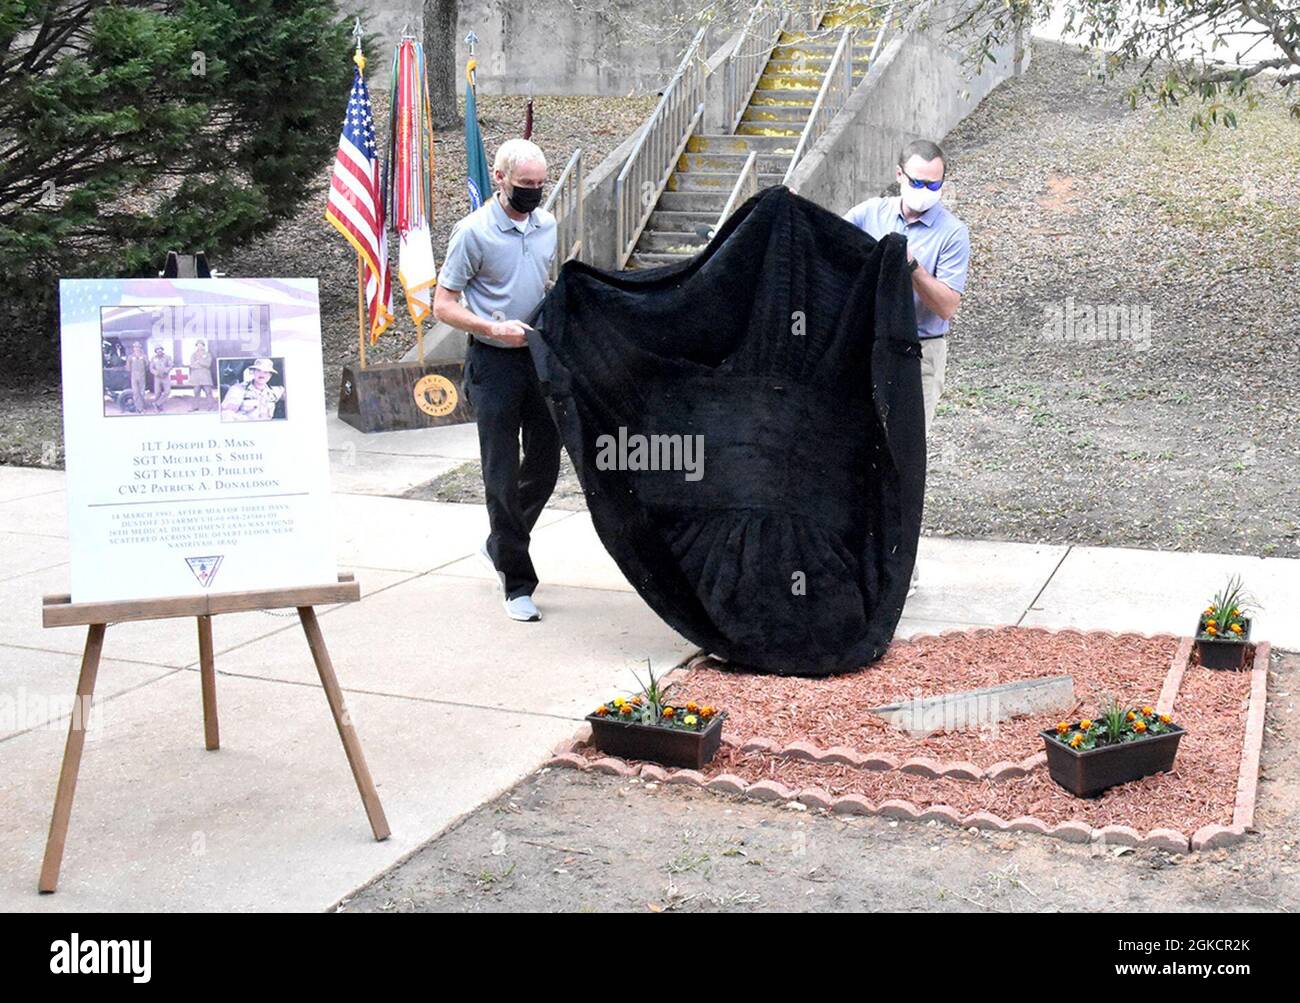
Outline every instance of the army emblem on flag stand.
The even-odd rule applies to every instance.
[[[457,389],[452,381],[438,374],[427,374],[416,382],[413,389],[413,396],[418,407],[425,413],[432,417],[443,417],[452,413],[456,408],[459,400]]]

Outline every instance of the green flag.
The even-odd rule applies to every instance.
[[[471,59],[467,72],[465,123],[465,140],[467,163],[467,181],[471,211],[478,209],[491,194],[492,190],[490,171],[478,121],[473,80],[475,61]]]

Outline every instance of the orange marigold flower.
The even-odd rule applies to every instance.
[[[1154,713],[1153,709],[1149,706],[1143,706],[1142,710],[1142,714],[1149,717]]]
[[[1079,722],[1079,728],[1084,731],[1090,730],[1094,723],[1089,719],[1085,719]]]
[[[671,706],[665,706],[662,711],[662,716],[666,718],[671,718],[674,716],[675,712],[674,708]]]
[[[1160,722],[1164,724],[1170,724],[1172,720],[1170,714],[1160,714],[1159,717]]]
[[[1081,732],[1076,732],[1070,739],[1069,744],[1071,747],[1076,748],[1083,742],[1084,738]]]
[[[1240,634],[1243,632],[1243,628],[1241,624],[1234,624],[1229,628],[1233,633]]]
[[[630,716],[633,710],[632,704],[626,703],[620,708],[620,713],[625,716]]]
[[[1133,724],[1133,730],[1138,733],[1144,733],[1147,729],[1146,721],[1139,720]]]
[[[1127,721],[1132,722],[1136,719],[1136,712],[1129,710],[1126,716]]]
[[[717,711],[710,705],[704,705],[699,712],[702,718],[708,719],[713,716]]]
[[[1056,729],[1059,734],[1063,734],[1069,730],[1069,726],[1067,722],[1062,721],[1057,724]]]
[[[686,703],[686,709],[688,712],[693,714],[699,712],[699,705],[693,701]]]
[[[597,716],[604,716],[608,715],[609,711],[608,707],[602,704],[595,712]]]
[[[1213,623],[1209,624],[1205,628],[1206,633],[1211,635],[1215,635],[1218,633],[1217,629]]]
[[[1234,608],[1231,613],[1232,616],[1242,616],[1240,608]]]

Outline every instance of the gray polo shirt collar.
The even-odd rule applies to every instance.
[[[937,202],[918,216],[915,220],[910,220],[904,215],[901,196],[894,198],[896,204],[895,208],[897,217],[906,223],[921,222],[930,227],[934,226],[937,218],[944,208],[942,202]]]
[[[494,193],[491,199],[491,211],[493,219],[498,228],[504,232],[512,230],[520,232],[516,221],[507,214],[498,195]],[[531,211],[523,222],[525,226],[522,232],[525,233],[538,228]]]

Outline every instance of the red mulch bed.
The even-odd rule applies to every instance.
[[[914,693],[952,692],[1024,678],[1071,673],[1084,708],[1091,712],[1098,694],[1110,691],[1129,703],[1155,703],[1178,642],[1170,637],[1046,631],[1032,628],[996,628],[895,642],[883,660],[854,674],[827,679],[745,675],[701,662],[674,693],[677,700],[693,699],[726,709],[728,739],[766,738],[782,743],[801,739],[824,748],[842,744],[863,752],[972,761],[984,767],[1001,760],[1017,761],[1043,749],[1038,731],[1053,724],[1059,715],[1025,717],[1002,723],[996,735],[957,732],[916,741],[891,728],[877,726],[863,708],[911,697]],[[1049,824],[1075,819],[1097,827],[1122,823],[1143,832],[1160,826],[1190,833],[1208,823],[1231,824],[1250,685],[1250,673],[1214,671],[1188,666],[1174,706],[1174,719],[1187,728],[1173,771],[1114,788],[1094,799],[1078,799],[1056,786],[1041,766],[1023,778],[1000,782],[940,779],[793,760],[725,745],[703,773],[707,779],[727,772],[750,782],[770,778],[795,789],[818,787],[834,796],[856,793],[877,804],[888,798],[903,798],[922,808],[944,804],[964,814],[985,810],[1008,820],[1029,814]],[[584,746],[582,754],[597,759],[601,753]]]
[[[915,739],[866,712],[865,708],[947,693],[954,693],[1018,680],[1072,674],[1079,707],[1090,713],[1106,693],[1127,702],[1155,704],[1178,643],[1171,635],[1149,638],[1134,634],[1050,632],[1043,629],[1006,627],[981,629],[895,642],[882,660],[853,674],[819,679],[745,675],[705,662],[693,670],[673,693],[677,701],[691,699],[727,710],[726,734],[742,742],[759,736],[783,744],[800,739],[826,748],[840,744],[864,752],[927,757],[943,761],[969,761],[984,769],[999,761],[1019,761],[1043,749],[1037,732],[1073,715],[1042,714],[1002,723],[989,731],[962,731]]]

